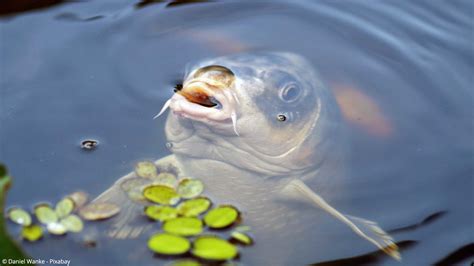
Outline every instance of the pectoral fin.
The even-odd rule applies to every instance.
[[[393,241],[393,239],[374,222],[360,218],[342,214],[337,210],[326,202],[326,201],[300,180],[294,179],[281,191],[285,196],[289,196],[294,199],[302,199],[306,201],[309,201],[313,204],[321,208],[348,226],[358,235],[367,240],[379,248],[392,257],[397,260],[402,260],[397,246]]]

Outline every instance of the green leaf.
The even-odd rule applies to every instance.
[[[187,239],[182,237],[164,233],[159,233],[152,236],[148,241],[148,245],[149,249],[157,253],[165,255],[177,255],[185,253],[190,249],[190,243]]]
[[[244,245],[249,245],[253,244],[253,241],[251,237],[244,233],[237,231],[233,231],[231,234],[232,239],[233,239],[238,242]]]
[[[43,230],[41,226],[37,225],[29,225],[31,226],[26,226],[22,228],[21,235],[22,238],[27,240],[31,242],[34,242],[40,239],[43,235]]]
[[[202,193],[204,189],[204,185],[203,184],[200,180],[196,179],[184,179],[180,181],[180,182],[177,189],[178,194],[183,198],[190,199],[188,198],[193,198],[198,196]]]
[[[88,220],[100,220],[107,219],[119,213],[120,211],[120,207],[114,204],[110,203],[103,202],[99,202],[97,203],[91,203],[82,208],[79,212],[79,214],[83,219]]]
[[[17,224],[25,226],[30,226],[32,221],[30,214],[26,211],[21,208],[13,207],[15,208],[12,208],[7,211],[7,215],[11,221]]]
[[[181,259],[183,260],[178,260],[173,262],[169,264],[166,265],[170,266],[201,266],[201,265],[198,261],[190,259]]]
[[[82,231],[84,226],[82,220],[76,215],[72,214],[62,219],[60,222],[66,229],[68,231],[72,232],[77,233]]]
[[[177,217],[178,216],[178,212],[175,208],[168,206],[163,206],[151,205],[146,207],[145,208],[145,213],[149,218],[163,222]]]
[[[74,209],[74,201],[70,198],[67,197],[61,200],[56,204],[55,211],[58,217],[61,218],[65,217],[71,213]]]
[[[40,204],[36,206],[35,205],[34,212],[39,222],[43,223],[44,224],[57,223],[58,221],[58,217],[55,211],[47,204]]]
[[[49,233],[56,235],[64,235],[67,231],[66,227],[62,224],[58,222],[53,222],[55,223],[48,223],[47,225],[47,229]]]
[[[179,204],[177,208],[178,208],[178,213],[183,216],[188,217],[196,217],[203,213],[209,209],[211,205],[211,201],[207,198],[203,197],[198,197],[200,198],[196,198],[185,201]]]
[[[153,185],[145,188],[143,192],[144,197],[150,201],[156,203],[166,205],[173,205],[177,203],[180,199],[180,197],[173,188],[167,187],[169,186],[157,185]]]
[[[171,219],[165,222],[163,226],[163,230],[168,233],[184,236],[192,236],[200,234],[203,230],[203,224],[201,220],[196,218],[190,217],[179,217],[181,218],[177,218]]]
[[[176,176],[171,173],[163,172],[164,173],[160,173],[157,177],[151,178],[153,180],[153,184],[158,184],[171,187],[174,188],[178,182]]]
[[[149,161],[138,162],[135,168],[135,173],[136,171],[137,176],[144,178],[149,178],[156,177],[157,175],[157,169],[154,163]]]
[[[204,216],[204,220],[205,224],[211,228],[223,228],[229,226],[235,222],[238,218],[239,217],[239,213],[235,207],[225,205],[227,206],[221,206],[211,210]]]
[[[234,258],[238,253],[238,249],[233,245],[227,241],[215,236],[201,236],[196,239],[194,243],[192,251],[193,255],[203,259],[212,260],[226,260]]]

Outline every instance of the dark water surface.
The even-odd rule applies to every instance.
[[[473,5],[471,1],[382,1],[246,2],[175,4],[104,0],[70,2],[52,1],[52,7],[19,13],[2,9],[0,20],[0,161],[6,163],[15,179],[7,204],[31,207],[39,201],[56,201],[71,192],[80,189],[97,196],[119,177],[129,172],[138,160],[157,159],[168,154],[163,130],[165,118],[151,119],[172,94],[172,86],[181,81],[187,63],[205,58],[245,51],[264,50],[284,50],[300,54],[312,62],[335,95],[350,91],[363,96],[362,106],[377,105],[377,110],[369,109],[365,114],[377,117],[375,123],[364,123],[364,118],[347,119],[350,141],[347,167],[351,177],[345,186],[349,191],[330,200],[342,211],[376,221],[389,231],[402,248],[403,265],[421,265],[437,263],[469,263],[473,261],[474,222],[473,193],[474,154],[473,127]],[[72,258],[73,265],[110,264],[128,265],[135,262],[155,264],[159,261],[144,246],[144,240],[119,242],[116,248],[83,248],[74,236],[47,239],[40,244],[26,244],[25,248],[34,258]],[[335,250],[331,255],[314,252],[293,260],[295,265],[331,261],[329,265],[370,263],[399,264],[382,254],[350,254],[337,250],[346,243],[326,243]],[[244,250],[239,262],[251,266],[258,260],[258,245]],[[87,138],[98,139],[99,147],[93,151],[80,150],[80,142]],[[341,108],[353,113],[354,104],[341,103]],[[355,237],[350,243],[367,244]]]

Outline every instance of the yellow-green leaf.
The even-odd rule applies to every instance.
[[[154,163],[149,161],[145,161],[137,163],[135,170],[136,173],[139,177],[148,178],[156,177],[157,175],[157,169]]]
[[[41,226],[37,225],[29,225],[31,226],[26,226],[22,228],[21,235],[22,238],[27,240],[31,242],[37,241],[39,239],[43,236],[43,230]]]
[[[180,217],[178,218],[170,219],[164,223],[163,228],[164,231],[173,234],[184,236],[192,236],[200,234],[203,230],[203,224],[201,220],[193,217]]]
[[[47,229],[49,233],[56,235],[62,235],[66,233],[67,231],[66,227],[62,224],[58,222],[53,222],[55,223],[48,223],[47,225]]]
[[[233,231],[231,234],[232,239],[233,239],[238,242],[244,245],[251,245],[253,242],[252,238],[246,234],[238,231]]]
[[[178,212],[175,208],[168,206],[163,206],[152,205],[145,207],[145,213],[148,217],[152,219],[161,221],[161,222],[169,220],[177,217],[178,216]]]
[[[202,193],[204,189],[204,185],[203,184],[200,180],[196,179],[184,179],[180,181],[180,182],[177,189],[178,194],[183,198],[190,199],[188,198],[193,198],[198,196]]]
[[[68,231],[77,233],[82,231],[84,226],[82,220],[76,215],[72,214],[62,219],[60,222],[66,229]]]
[[[196,198],[185,201],[179,204],[177,208],[180,215],[187,217],[196,217],[208,210],[211,205],[211,201],[207,198],[203,197],[198,197],[200,198]]]
[[[234,223],[237,219],[239,215],[239,213],[234,206],[220,206],[210,211],[204,216],[204,220],[205,224],[211,228],[223,228],[229,226]]]
[[[186,238],[169,234],[163,233],[159,233],[154,235],[149,239],[148,244],[149,249],[157,253],[165,255],[177,255],[185,253],[190,249],[190,242]]]
[[[44,224],[56,223],[58,221],[58,217],[55,211],[47,204],[39,204],[41,205],[37,205],[34,209],[34,212],[38,220],[39,221]]]
[[[32,221],[30,214],[26,211],[21,208],[15,207],[13,208],[12,208],[7,211],[7,215],[11,221],[12,221],[17,224],[25,226],[30,226]]]
[[[79,214],[83,219],[88,220],[100,220],[109,218],[119,213],[120,211],[120,207],[115,204],[103,202],[100,202],[96,203],[91,203],[82,208],[79,212]]]
[[[55,211],[58,217],[61,218],[65,217],[71,213],[74,209],[74,201],[71,199],[67,197],[63,199],[56,204]]]
[[[170,266],[201,266],[201,265],[198,261],[190,259],[181,259],[183,260],[178,260],[173,262],[169,264],[166,265]]]
[[[238,253],[238,249],[232,244],[227,241],[215,236],[201,236],[196,239],[193,246],[192,253],[197,257],[209,260],[226,260],[234,258]]]
[[[173,188],[167,187],[169,186],[159,185],[153,185],[145,188],[143,192],[144,197],[150,201],[155,203],[167,205],[173,205],[177,203],[180,199],[180,197]]]

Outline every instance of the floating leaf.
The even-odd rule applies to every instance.
[[[26,226],[22,228],[21,235],[22,238],[27,240],[31,242],[37,241],[39,239],[43,236],[43,230],[41,226],[37,225],[29,225],[31,226]]]
[[[190,243],[187,239],[182,237],[164,233],[159,233],[154,235],[149,239],[148,244],[149,249],[157,253],[165,255],[177,255],[185,253],[190,249]]]
[[[228,226],[234,223],[237,219],[239,215],[239,214],[235,207],[231,206],[220,206],[210,211],[204,216],[204,220],[205,224],[211,228],[223,228]]]
[[[74,201],[71,199],[67,197],[63,199],[56,204],[55,211],[59,218],[61,218],[65,217],[71,213],[74,209]]]
[[[167,186],[159,185],[153,185],[145,188],[143,192],[144,197],[150,201],[154,202],[155,203],[167,205],[172,205],[176,204],[179,200],[180,198],[179,196],[174,189]]]
[[[175,261],[170,264],[167,265],[171,266],[201,266],[201,265],[198,261],[190,259],[183,259],[181,260]]]
[[[153,184],[158,184],[167,186],[175,188],[173,187],[175,187],[177,183],[177,179],[175,175],[171,173],[166,172],[162,172],[164,173],[160,173],[157,177],[152,178],[153,182]]]
[[[25,226],[30,226],[32,221],[30,214],[26,211],[21,208],[20,208],[15,207],[8,210],[7,213],[8,216],[11,221],[17,224]]]
[[[98,202],[100,203],[91,203],[82,208],[79,212],[79,214],[83,219],[88,220],[97,220],[106,219],[111,217],[119,213],[120,209],[120,207],[114,204],[110,203],[102,202]]]
[[[188,217],[196,217],[200,215],[202,213],[208,210],[211,205],[211,201],[207,198],[203,197],[198,197],[200,198],[191,199],[183,202],[178,205],[178,213],[183,216]]]
[[[44,224],[56,223],[58,221],[58,217],[55,211],[47,204],[39,204],[41,205],[37,205],[34,209],[34,212],[38,220],[39,221]]]
[[[196,218],[190,217],[179,217],[181,218],[177,218],[171,219],[165,222],[163,226],[163,230],[168,233],[184,236],[192,236],[197,235],[201,233],[203,229],[203,224],[201,220]]]
[[[68,231],[77,233],[82,231],[84,226],[82,221],[77,215],[71,214],[73,215],[70,215],[61,220],[60,222],[66,229]]]
[[[145,201],[145,197],[143,195],[143,191],[146,186],[150,184],[150,180],[149,179],[141,178],[131,178],[121,183],[121,187],[123,191],[125,191],[130,199],[134,201],[141,202]]]
[[[66,227],[62,224],[58,222],[54,222],[52,223],[48,223],[47,225],[47,229],[49,233],[56,235],[62,235],[66,233],[67,231]]]
[[[187,199],[196,197],[200,195],[203,191],[204,190],[204,186],[203,184],[200,180],[196,179],[185,179],[181,180],[178,186],[177,191],[180,196]]]
[[[148,217],[152,219],[161,221],[161,222],[169,220],[177,217],[178,216],[178,212],[175,208],[168,206],[162,206],[153,205],[145,207],[145,213]]]
[[[238,253],[238,249],[232,244],[227,241],[217,237],[213,236],[201,236],[195,240],[192,252],[194,255],[200,258],[210,260],[226,260],[234,258]]]
[[[236,240],[237,241],[242,244],[247,245],[251,245],[253,242],[252,238],[246,234],[238,231],[233,231],[231,234],[232,239]]]
[[[82,207],[87,203],[88,197],[87,193],[86,193],[82,191],[76,191],[68,196],[74,203],[74,209],[76,210]]]
[[[138,176],[144,178],[149,178],[156,177],[157,175],[157,169],[154,163],[149,161],[138,162],[135,168],[135,171]]]

